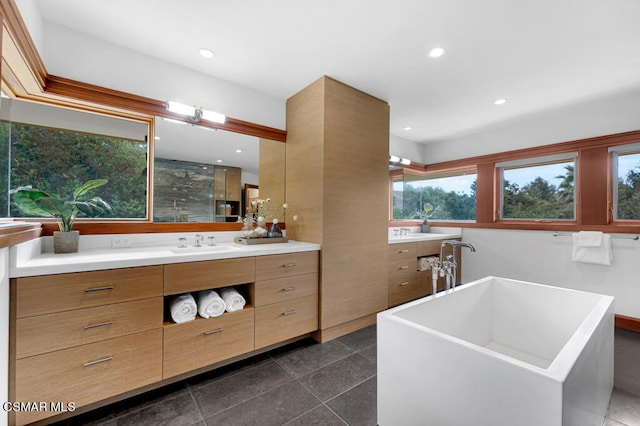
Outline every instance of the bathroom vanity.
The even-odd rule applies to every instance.
[[[277,346],[318,330],[318,245],[296,242],[255,246],[241,246],[230,243],[181,251],[174,247],[148,247],[125,249],[94,249],[66,255],[40,254],[41,238],[13,247],[11,266],[11,366],[10,401],[42,401],[62,403],[54,408],[63,409],[71,402],[78,413],[84,407],[91,408],[187,377]],[[234,285],[248,302],[242,310],[207,319],[202,318],[179,324],[172,322],[169,312],[169,301],[173,295]],[[15,424],[26,424],[62,414],[48,409],[13,413]]]
[[[407,235],[389,236],[388,255],[388,306],[392,307],[432,294],[432,279],[431,270],[417,270],[418,258],[434,256],[439,256],[442,241],[449,239],[461,240],[461,233],[409,233]],[[445,277],[439,277],[437,287],[438,291],[445,289]],[[458,258],[457,267],[457,275],[459,278],[461,271],[461,262]],[[451,248],[446,246],[445,255],[451,255]]]

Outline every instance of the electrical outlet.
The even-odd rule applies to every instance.
[[[120,248],[131,247],[132,245],[132,241],[130,237],[122,236],[118,236],[120,237],[114,237],[112,240],[112,248]]]

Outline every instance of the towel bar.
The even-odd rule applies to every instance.
[[[621,239],[627,239],[636,240],[640,239],[640,236],[636,235],[619,235],[611,234],[612,238]],[[571,236],[572,234],[573,233],[557,232],[553,232],[552,234],[554,237],[559,236]]]

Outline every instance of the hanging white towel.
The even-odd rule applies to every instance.
[[[212,290],[199,291],[197,303],[198,307],[198,314],[205,319],[211,317],[216,317],[221,315],[225,312],[226,308],[226,304],[216,291]]]
[[[172,320],[177,323],[181,323],[193,320],[195,319],[197,311],[196,301],[190,293],[178,295],[172,299],[170,305],[170,312]]]
[[[612,261],[611,235],[598,232],[588,232],[582,231],[577,233],[572,234],[573,245],[572,260],[576,262],[589,263],[610,266]],[[600,239],[600,244],[597,243]]]
[[[579,245],[582,247],[601,247],[603,243],[603,239],[604,233],[597,231],[580,231],[578,233]]]
[[[238,311],[243,309],[246,303],[244,298],[235,288],[231,287],[227,287],[219,290],[219,293],[226,305],[226,312],[233,312]]]

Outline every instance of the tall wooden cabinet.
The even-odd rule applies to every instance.
[[[389,107],[386,102],[325,76],[287,100],[286,187],[286,199],[290,211],[298,215],[298,221],[287,220],[287,233],[290,238],[321,244],[320,283],[320,330],[317,337],[323,342],[375,322],[375,314],[387,308],[387,268],[388,251],[387,242],[388,208]]]

